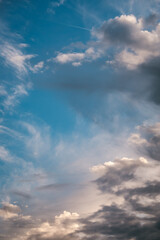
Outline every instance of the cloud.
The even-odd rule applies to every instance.
[[[137,176],[135,171],[139,168],[146,169],[148,168],[148,163],[146,159],[141,157],[142,158],[136,159],[138,160],[128,158],[116,159],[115,161],[111,162],[107,162],[102,165],[94,166],[91,171],[103,171],[106,173],[96,181],[99,187],[102,191],[118,191],[118,186],[121,188],[127,186],[127,181],[131,186],[138,183],[135,181]]]
[[[41,70],[42,70],[44,66],[44,62],[42,61],[39,62],[32,67],[30,67],[30,70],[35,73],[36,73]]]
[[[81,239],[92,239],[94,236],[98,239],[113,239],[117,240],[126,239],[146,239],[148,240],[153,239],[157,240],[160,234],[159,221],[160,217],[159,212],[160,203],[159,205],[160,193],[159,189],[160,183],[160,179],[159,175],[160,167],[159,163],[147,160],[143,158],[135,159],[124,158],[120,159],[116,159],[112,162],[107,162],[103,165],[95,166],[91,169],[101,175],[96,181],[97,185],[101,192],[107,196],[110,193],[114,194],[112,199],[112,203],[107,203],[100,209],[87,218],[81,219],[82,227],[81,231],[87,236]],[[119,204],[116,203],[116,199],[121,196],[124,200]]]
[[[13,205],[13,204],[7,202],[3,202],[2,205],[2,207],[0,209],[0,217],[4,219],[8,219],[18,217],[20,210],[20,209],[17,205]]]
[[[29,82],[28,84],[24,85],[26,84],[19,84],[12,88],[10,93],[8,92],[5,97],[3,103],[3,105],[5,109],[10,109],[11,111],[11,108],[16,106],[19,102],[19,100],[22,96],[26,96],[28,95],[28,91],[27,90],[31,88],[31,84]]]
[[[118,63],[125,66],[129,69],[133,69],[137,68],[140,64],[145,63],[147,60],[160,55],[159,47],[160,45],[160,33],[159,29],[160,27],[157,23],[155,30],[151,30],[145,29],[144,22],[143,18],[138,19],[133,15],[121,15],[120,17],[116,17],[104,22],[102,26],[98,29],[93,31],[92,34],[105,44],[107,45],[107,47],[113,46],[118,49],[124,48],[116,56],[115,58]]]
[[[134,146],[141,152],[146,155],[155,160],[160,161],[160,124],[159,122],[153,125],[147,126],[144,125],[140,126],[137,127],[138,133],[135,133],[131,135],[128,141]]]
[[[4,228],[2,232],[3,233],[7,234],[5,236],[9,239],[16,240],[14,239],[32,240],[30,239],[41,240],[55,240],[70,239],[70,236],[79,228],[79,224],[78,222],[79,216],[77,213],[73,213],[66,211],[59,215],[54,217],[54,222],[43,221],[39,221],[39,219],[35,219],[36,221],[29,216],[18,215],[19,211],[20,210],[18,206],[10,204],[10,208],[8,206],[6,211],[8,211],[8,207],[10,212],[16,212],[15,215],[13,213],[9,215],[6,214],[8,222],[7,223],[9,227],[9,228],[4,227]],[[14,220],[12,223],[12,218],[14,218]],[[9,231],[5,233],[6,232],[4,230],[8,230]]]
[[[34,57],[36,55],[30,54],[26,54],[26,55],[22,53],[22,51],[11,44],[7,42],[4,42],[6,43],[0,45],[1,53],[0,52],[1,57],[3,57],[5,61],[6,65],[10,66],[16,70],[18,76],[20,77],[28,72],[29,65],[28,65],[27,61]]]
[[[77,220],[79,216],[77,213],[72,213],[65,211],[63,213],[58,216],[55,216],[55,219],[54,224],[50,224],[49,222],[45,222],[43,223],[39,226],[30,230],[30,231],[26,234],[30,236],[27,239],[50,239],[64,239],[62,238],[76,231],[79,227]]]
[[[70,53],[62,54],[64,53],[60,53],[56,56],[55,61],[56,61],[63,64],[65,63],[77,61],[82,60],[84,59],[85,55],[84,53]]]
[[[1,105],[4,114],[9,111],[13,112],[14,108],[19,102],[22,96],[28,95],[28,91],[31,87],[31,83],[28,80],[28,75],[32,70],[33,69],[37,72],[40,68],[42,65],[42,63],[35,66],[35,68],[31,66],[30,60],[36,56],[35,54],[30,54],[26,53],[25,49],[28,45],[24,43],[19,43],[23,36],[21,36],[16,33],[12,33],[8,27],[2,21],[1,25],[0,34],[0,57],[2,61],[3,67],[3,72],[4,70],[5,74],[3,77],[3,84],[1,84],[0,89],[0,94],[2,97]],[[9,82],[8,80],[8,76],[10,80]],[[14,70],[14,72],[12,71],[9,70]],[[5,78],[6,75],[6,80]]]
[[[92,47],[89,48],[83,52],[77,53],[79,52],[67,53],[59,53],[53,60],[59,63],[64,64],[68,63],[72,63],[73,66],[77,66],[76,67],[81,65],[83,61],[89,62],[95,60],[100,57],[103,53],[101,49],[96,49]]]

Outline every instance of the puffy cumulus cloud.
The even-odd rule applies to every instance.
[[[133,133],[128,140],[130,144],[132,144],[141,152],[142,152],[147,155],[151,158],[155,160],[160,161],[160,124],[159,122],[157,123],[149,126],[145,125],[139,126],[137,128],[138,132],[137,133]]]
[[[74,233],[79,227],[77,220],[79,216],[77,213],[72,213],[65,211],[63,213],[58,216],[55,216],[55,219],[54,224],[50,224],[49,222],[45,222],[43,223],[39,226],[30,230],[26,235],[30,236],[27,238],[30,239],[62,239],[69,234]]]
[[[118,48],[122,50],[117,54],[115,58],[117,62],[124,65],[129,69],[135,69],[141,64],[152,58],[160,55],[159,47],[160,45],[160,26],[158,23],[154,30],[150,30],[150,31],[146,28],[146,24],[144,24],[145,20],[141,19],[137,19],[134,15],[121,15],[120,17],[116,17],[104,22],[101,28],[93,31],[93,35],[99,38],[99,40],[106,44],[108,48],[111,46],[115,46],[119,52]],[[151,21],[153,17],[147,21]]]
[[[6,202],[2,202],[1,205],[2,203],[2,207],[0,209],[0,217],[4,219],[8,219],[16,217],[18,217],[20,210],[20,208],[16,205]]]
[[[43,221],[39,219],[34,219],[29,216],[24,216],[17,213],[20,210],[17,206],[10,204],[7,208],[7,212],[9,207],[9,210],[11,212],[10,215],[7,215],[7,222],[8,226],[4,226],[4,228],[2,232],[2,235],[0,235],[1,239],[8,239],[14,240],[18,239],[23,240],[53,240],[72,239],[72,234],[76,232],[79,228],[79,222],[78,224],[79,215],[76,213],[72,213],[65,211],[61,214],[59,216],[55,216],[54,222],[52,223],[47,221]],[[0,222],[1,226],[3,226],[3,222]],[[13,211],[16,212],[16,213],[13,213]],[[14,221],[12,221],[13,219],[14,217]],[[5,236],[4,238],[2,237]]]
[[[88,48],[85,52],[77,53],[79,52],[67,53],[60,53],[54,58],[54,62],[55,61],[62,64],[71,63],[72,63],[73,66],[77,66],[76,67],[81,65],[83,61],[92,61],[100,57],[101,55],[102,57],[103,51],[100,49],[96,49],[92,47]]]

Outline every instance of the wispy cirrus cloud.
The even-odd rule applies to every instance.
[[[5,64],[11,67],[15,70],[19,77],[20,77],[27,73],[28,71],[29,66],[27,62],[29,60],[34,57],[36,56],[32,54],[23,54],[22,51],[11,44],[7,42],[6,41],[3,45],[2,43],[0,47],[1,51],[1,57],[3,57],[5,61]]]
[[[4,108],[8,110],[9,108],[11,111],[11,108],[16,106],[19,102],[19,100],[22,96],[26,96],[28,95],[28,91],[31,87],[31,86],[30,82],[28,85],[27,83],[25,87],[25,84],[19,84],[13,88],[12,87],[11,92],[6,94],[6,98],[5,96],[2,106],[3,104]]]

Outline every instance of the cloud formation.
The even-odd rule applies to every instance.
[[[30,54],[23,54],[21,50],[13,46],[12,44],[6,42],[0,46],[1,52],[0,56],[1,55],[4,58],[6,65],[13,67],[16,71],[19,77],[21,77],[21,74],[26,74],[28,71],[28,67],[27,60],[29,60],[35,56],[36,55]]]
[[[0,236],[3,240],[7,238],[8,239],[16,240],[18,237],[18,239],[27,240],[53,240],[72,239],[72,234],[79,229],[79,222],[78,224],[79,215],[76,213],[71,213],[67,211],[65,211],[61,214],[57,216],[55,216],[54,221],[55,222],[41,221],[38,218],[36,221],[31,217],[26,215],[26,216],[20,214],[20,208],[17,206],[12,204],[8,204],[6,203],[0,211],[0,217],[2,217],[4,222],[7,220],[8,227],[5,226]]]
[[[10,203],[6,202],[2,202],[2,207],[0,209],[0,217],[6,220],[7,219],[18,217],[19,211],[20,213],[20,208],[16,205],[14,205]]]
[[[89,48],[83,52],[77,53],[79,52],[67,53],[58,53],[58,55],[53,59],[57,62],[62,64],[71,63],[72,63],[73,66],[80,66],[84,61],[89,62],[95,60],[101,56],[102,56],[103,52],[101,49],[98,49],[98,50],[92,47]]]
[[[159,122],[154,125],[146,126],[141,126],[137,127],[138,132],[131,135],[128,141],[132,144],[140,151],[144,154],[155,160],[160,161],[160,124]]]
[[[142,18],[138,19],[133,15],[121,15],[120,17],[116,17],[104,22],[100,29],[93,32],[94,35],[98,37],[101,41],[109,47],[114,45],[116,48],[120,48],[124,49],[119,52],[121,53],[116,54],[116,61],[121,64],[125,65],[129,69],[133,69],[137,68],[140,64],[145,63],[147,60],[160,55],[159,47],[160,45],[160,27],[158,23],[156,28],[150,31],[144,25],[144,21]]]

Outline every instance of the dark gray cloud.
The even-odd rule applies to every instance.
[[[106,206],[102,207],[102,209],[98,211],[92,216],[90,218],[87,222],[85,219],[85,226],[83,230],[88,237],[89,235],[92,240],[96,235],[97,239],[122,240],[134,239],[139,240],[145,239],[148,240],[154,239],[152,240],[158,240],[159,238],[160,231],[159,224],[159,219],[154,219],[142,218],[144,219],[142,220],[147,222],[143,225],[138,218],[138,217],[131,213],[129,213],[123,209],[114,205],[110,206]],[[153,221],[156,220],[155,222]]]
[[[160,57],[154,57],[147,61],[147,62],[140,65],[139,68],[142,72],[143,74],[144,72],[144,78],[147,75],[151,76],[150,77],[151,84],[150,87],[151,87],[150,92],[150,99],[154,102],[159,105],[160,103],[160,67],[159,69],[160,61]]]

